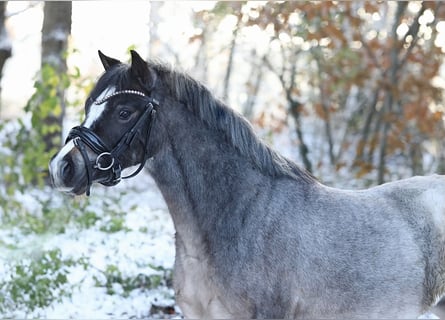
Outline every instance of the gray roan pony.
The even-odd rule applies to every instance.
[[[274,152],[257,138],[246,120],[213,96],[203,85],[186,75],[158,63],[146,62],[133,50],[131,64],[125,64],[99,53],[105,71],[86,101],[84,122],[70,131],[65,145],[50,162],[50,173],[55,187],[65,192],[78,195],[89,192],[92,183],[97,182],[110,186],[120,182],[122,170],[131,166],[140,165],[131,177],[144,167],[149,170],[167,203],[176,231],[176,255],[174,281],[177,303],[187,318],[414,318],[427,311],[445,292],[445,178],[440,176],[416,177],[360,191],[337,190],[323,185],[295,164]]]

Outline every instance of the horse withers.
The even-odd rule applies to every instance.
[[[294,163],[275,152],[258,139],[246,120],[213,96],[206,87],[185,74],[158,63],[146,62],[134,51],[129,65],[99,53],[105,72],[99,79],[85,103],[85,121],[70,131],[65,145],[50,162],[50,173],[55,187],[70,194],[89,194],[93,182],[110,186],[136,174],[145,167],[149,170],[167,203],[176,231],[176,252],[174,282],[177,303],[187,318],[416,318],[435,304],[445,291],[445,178],[441,176],[415,177],[360,191],[340,190],[324,186]],[[136,165],[140,165],[133,175],[121,177],[121,170]]]

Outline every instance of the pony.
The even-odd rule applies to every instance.
[[[358,191],[336,189],[324,185],[296,164],[275,152],[257,137],[247,120],[219,100],[202,84],[186,74],[158,62],[146,61],[135,51],[131,51],[131,62],[127,64],[98,52],[105,70],[85,102],[85,120],[69,132],[66,143],[49,163],[50,176],[55,188],[73,195],[89,194],[92,184],[97,183],[112,186],[146,168],[154,179],[166,202],[176,230],[175,242],[174,289],[177,303],[186,318],[414,318],[425,312],[438,301],[445,291],[445,180],[443,176],[414,177]],[[122,177],[122,169],[138,166],[132,174]]]

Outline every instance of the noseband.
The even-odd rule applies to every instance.
[[[81,126],[72,127],[65,142],[73,140],[74,145],[78,148],[84,160],[87,176],[87,184],[86,195],[89,196],[91,186],[93,182],[92,174],[94,169],[108,173],[108,177],[98,182],[106,186],[112,186],[117,184],[123,179],[131,178],[138,174],[144,166],[148,158],[148,144],[152,126],[156,112],[155,107],[159,106],[158,101],[146,95],[142,92],[134,90],[123,90],[112,93],[100,100],[93,101],[94,104],[99,105],[116,96],[124,94],[137,95],[142,97],[146,100],[144,112],[137,121],[121,138],[116,145],[112,148],[105,144],[101,138],[88,128]],[[121,177],[121,173],[122,169],[119,160],[119,156],[127,150],[148,118],[148,121],[144,144],[144,155],[137,170],[128,176]],[[88,146],[93,152],[97,154],[95,161],[90,162],[85,146]]]

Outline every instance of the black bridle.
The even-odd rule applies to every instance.
[[[156,112],[155,107],[159,106],[158,101],[148,96],[142,92],[134,90],[122,90],[113,93],[99,100],[93,101],[94,104],[99,105],[118,95],[127,94],[137,95],[143,97],[146,101],[144,106],[145,110],[135,124],[123,135],[115,146],[111,148],[105,144],[101,138],[88,128],[81,126],[77,126],[72,128],[69,133],[65,143],[72,140],[74,144],[80,152],[83,158],[87,175],[87,184],[86,195],[89,196],[92,183],[92,175],[94,169],[105,172],[109,172],[108,176],[99,182],[106,186],[112,186],[117,184],[123,179],[134,177],[142,170],[148,158],[148,145],[152,126]],[[148,121],[144,144],[144,155],[137,170],[128,176],[121,177],[121,173],[122,169],[119,160],[119,156],[126,151],[133,141],[144,124]],[[85,146],[88,146],[93,152],[97,154],[95,161],[90,162]]]

